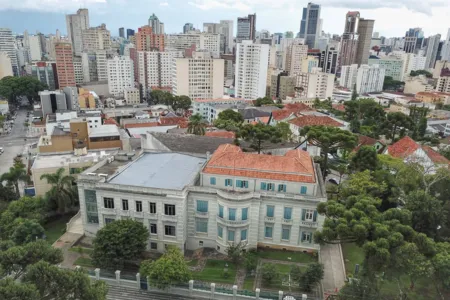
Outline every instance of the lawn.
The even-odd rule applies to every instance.
[[[47,240],[50,244],[52,244],[56,241],[64,234],[66,227],[66,225],[72,217],[74,215],[65,215],[63,216],[62,216],[58,219],[51,221],[44,225],[45,233]]]
[[[234,284],[236,275],[236,266],[232,263],[228,261],[208,259],[203,270],[199,272],[193,272],[193,276],[195,280],[199,280],[201,281],[219,283]],[[225,264],[228,264],[229,277],[227,279],[223,276]]]
[[[187,265],[191,267],[196,267],[198,263],[198,260],[196,259],[192,259],[194,260],[187,261]]]
[[[255,278],[254,276],[247,276],[244,281],[243,288],[244,290],[253,291],[254,282]]]
[[[280,274],[280,278],[270,284],[263,284],[263,286],[269,288],[269,289],[280,290],[288,290],[289,288],[290,287],[282,285],[282,281],[287,279],[291,269],[291,264],[273,264],[276,268]],[[300,289],[297,287],[292,287],[291,289],[294,291],[298,291]],[[306,269],[306,267],[300,267],[303,273]]]
[[[69,251],[74,252],[80,253],[81,254],[85,253],[86,254],[90,254],[88,255],[92,254],[93,250],[92,248],[78,247],[77,246],[69,248]]]
[[[292,262],[301,263],[310,263],[317,262],[317,258],[312,255],[312,254],[300,252],[280,251],[274,251],[260,250],[256,252],[259,258],[276,260]]]
[[[346,271],[347,276],[354,273],[355,268],[355,264],[359,264],[360,267],[364,260],[364,253],[362,248],[353,243],[347,243],[345,244],[341,244]]]
[[[78,265],[84,267],[94,267],[94,266],[91,259],[90,258],[80,257],[74,262],[74,265]]]

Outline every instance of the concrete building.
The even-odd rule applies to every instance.
[[[339,66],[349,66],[355,63],[358,45],[359,37],[358,29],[359,27],[360,13],[357,11],[353,11],[346,14],[346,18],[344,32],[341,39],[341,45],[339,59]]]
[[[111,48],[111,40],[110,31],[106,29],[106,24],[102,24],[97,27],[93,27],[82,30],[82,43],[83,51],[88,52],[94,52],[98,50],[106,50]]]
[[[448,61],[450,61],[450,28],[449,28],[445,39],[442,46],[441,50],[441,54],[439,60]]]
[[[409,76],[405,77],[404,82],[405,82],[404,91],[402,91],[406,94],[416,94],[420,92],[431,92],[434,88],[432,79],[430,79],[423,75],[413,77]]]
[[[135,30],[131,29],[127,29],[127,39],[131,39],[129,38],[135,35]]]
[[[83,50],[82,31],[89,28],[89,14],[88,9],[83,9],[78,9],[76,14],[72,14],[66,15],[67,36],[72,46],[73,53],[78,56],[81,56],[82,50]]]
[[[234,82],[235,70],[235,55],[229,54],[224,54],[219,58],[224,59],[224,83],[228,82],[227,81],[232,83]]]
[[[238,17],[237,20],[237,26],[236,43],[240,43],[244,40],[252,40],[252,41],[256,39],[256,13],[254,14],[250,14],[246,17]]]
[[[164,33],[164,23],[160,22],[160,21],[157,16],[153,13],[149,18],[148,21],[148,25],[151,29],[152,28],[153,33],[160,35],[163,35]],[[163,51],[162,49],[161,51]]]
[[[242,43],[237,44],[236,55],[235,88],[236,86],[236,97],[247,99],[256,99],[260,97],[264,97],[266,94],[266,88],[268,64],[269,52],[269,45],[261,44],[255,44],[251,41],[242,41]]]
[[[56,66],[57,71],[58,87],[61,89],[68,86],[74,86],[76,85],[74,68],[72,50],[72,44],[64,42],[60,42],[55,44]]]
[[[379,69],[380,68],[385,70],[385,76],[389,76],[393,77],[394,80],[403,81],[404,73],[404,60],[395,58],[396,57],[384,57],[380,58],[373,58],[369,59],[368,64],[369,65],[379,65]]]
[[[440,41],[441,40],[441,36],[442,35],[439,34],[432,36],[431,35],[428,39],[428,43],[425,56],[426,58],[425,68],[428,69],[432,69],[434,68],[437,57],[438,50]]]
[[[15,48],[15,42],[11,29],[7,28],[0,28],[0,52],[6,52],[8,55],[11,61],[12,71],[14,75],[14,76],[18,76],[19,72],[17,56]]]
[[[40,36],[36,35],[31,35],[33,36],[29,36],[29,40],[31,60],[34,61],[40,61],[42,58],[42,50]]]
[[[31,75],[39,80],[44,84],[46,84],[50,90],[55,90],[58,85],[57,82],[56,63],[48,62],[35,62],[31,67]]]
[[[303,58],[301,64],[301,72],[306,73],[311,72],[313,68],[318,68],[319,66],[320,61],[319,58],[314,56],[308,55],[308,56]]]
[[[327,45],[326,50],[322,52],[320,65],[322,69],[322,71],[326,73],[335,74],[337,73],[338,65],[339,52],[338,47]]]
[[[122,28],[119,28],[119,37],[121,38],[125,38],[125,31],[124,27],[120,27]]]
[[[357,76],[358,72],[358,66],[357,64],[353,64],[351,65],[343,66],[341,67],[341,71],[339,83],[340,86],[349,89],[353,90],[356,83]]]
[[[183,32],[184,34],[188,33],[193,30],[194,30],[194,27],[192,23],[185,23],[185,25],[183,27]]]
[[[361,65],[358,70],[356,81],[356,85],[357,93],[361,95],[373,92],[382,92],[383,88],[385,73],[385,69],[381,68],[377,65]]]
[[[436,62],[435,67],[433,73],[433,78],[436,79],[440,77],[441,75],[442,70],[448,68],[446,69],[450,69],[450,61],[449,61],[440,60]]]
[[[135,88],[128,88],[124,90],[124,96],[125,100],[128,105],[136,105],[140,104],[140,94],[139,89]]]
[[[0,79],[7,76],[14,76],[10,57],[9,56],[6,52],[0,52]]]
[[[232,20],[220,20],[220,25],[221,23],[222,30],[221,34],[224,36],[225,44],[224,49],[226,54],[230,54],[233,53],[234,43],[234,21]]]
[[[152,26],[145,26],[138,28],[138,32],[135,34],[135,38],[136,46],[137,51],[164,51],[165,35],[154,32]]]
[[[42,113],[45,118],[48,114],[53,114],[57,111],[66,110],[71,109],[67,102],[65,93],[61,91],[51,91],[45,90],[47,91],[43,91],[39,92],[40,99],[41,103]]]
[[[236,106],[241,105],[250,104],[251,101],[240,98],[233,98],[224,96],[219,98],[211,99],[193,99],[192,101],[193,113],[202,115],[203,119],[208,120],[214,120],[217,116],[217,114],[211,114],[210,110],[212,106],[219,105],[223,105]]]
[[[149,229],[150,235],[147,245],[149,251],[163,252],[168,245],[176,246],[182,251],[209,247],[225,254],[228,244],[244,241],[247,249],[259,247],[303,251],[318,251],[319,245],[313,243],[314,232],[322,227],[323,217],[318,214],[316,208],[318,203],[327,201],[324,186],[319,169],[314,163],[307,152],[300,150],[291,150],[284,156],[245,153],[237,146],[226,144],[220,146],[211,158],[207,159],[188,154],[172,152],[145,152],[132,162],[128,162],[116,155],[114,161],[106,159],[78,176],[78,184],[81,216],[85,235],[94,236],[104,225],[119,219],[130,218],[140,221]],[[225,174],[225,170],[237,168],[235,172]],[[284,170],[284,166],[289,166],[289,171]],[[150,201],[147,195],[152,195]],[[181,163],[184,167],[179,169]]]
[[[359,34],[357,51],[356,54],[355,63],[359,65],[366,64],[368,63],[370,48],[374,25],[375,21],[361,18],[359,20],[358,30],[357,33]]]
[[[220,58],[220,39],[221,35],[217,33],[189,33],[187,34],[170,34],[166,36],[166,41],[165,48],[172,50],[185,51],[186,49],[190,49],[195,45],[194,50],[204,50],[208,51],[212,54],[214,58]]]
[[[109,93],[117,97],[123,97],[124,91],[125,89],[134,87],[134,81],[133,62],[130,57],[122,56],[116,56],[112,59],[108,60],[107,64],[108,80],[108,85]]]
[[[31,63],[31,56],[29,48],[25,48],[21,47],[16,50],[16,54],[18,66],[18,69],[20,69],[26,65],[26,64]],[[53,59],[55,59],[55,55],[54,55],[50,57]],[[53,55],[54,53],[54,44],[53,46]]]
[[[174,64],[172,82],[172,93],[179,96],[184,95],[188,96],[192,99],[204,99],[219,98],[223,96],[224,70],[224,59],[214,59],[210,53],[206,51],[201,52],[193,52],[192,58],[177,58]]]
[[[414,53],[422,48],[423,38],[423,32],[421,28],[411,28],[406,32],[405,36],[405,40],[403,50],[407,53]]]
[[[295,89],[297,81],[296,76],[289,76],[288,72],[282,72],[277,75],[271,75],[270,96],[271,99],[276,99],[285,100],[289,96],[295,96]]]
[[[313,99],[317,98],[322,99],[327,99],[328,97],[332,97],[334,85],[335,75],[333,74],[322,72],[320,68],[314,68],[311,73],[301,73],[296,75],[297,78],[296,87],[301,88],[296,90],[296,96],[299,98]]]
[[[294,45],[290,45],[287,49],[286,57],[285,68],[289,73],[289,75],[294,75],[299,73],[302,72],[302,65],[303,59],[305,59],[308,55],[308,47],[307,45],[297,44],[292,44]]]
[[[445,93],[450,93],[450,69],[443,69],[442,73],[441,71],[441,76],[438,78],[435,91]]]
[[[73,63],[75,80],[76,84],[80,84],[84,83],[84,77],[83,70],[82,57],[78,56],[74,56],[73,59]]]
[[[82,88],[81,87],[78,91],[78,100],[79,108],[82,110],[91,110],[96,109],[96,100],[94,96],[89,90]],[[101,121],[100,119],[100,124],[97,125],[101,125]]]
[[[301,21],[299,37],[304,39],[307,46],[312,49],[317,47],[317,40],[321,34],[322,29],[320,16],[321,6],[310,2],[307,7],[303,8],[303,13]]]

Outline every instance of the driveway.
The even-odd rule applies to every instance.
[[[320,252],[320,256],[321,262],[324,266],[324,279],[322,280],[323,292],[326,293],[332,293],[342,288],[345,284],[345,277],[346,279],[344,263],[340,244],[326,244],[321,246]]]

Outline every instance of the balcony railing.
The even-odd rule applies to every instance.
[[[275,221],[275,217],[271,217],[265,216],[265,222],[269,222],[274,223]]]
[[[154,213],[150,213],[146,212],[144,214],[146,218],[153,220],[157,220],[158,218],[158,214]]]
[[[316,228],[318,227],[318,223],[316,222],[302,221],[301,224],[301,226],[306,227],[312,228]]]
[[[168,215],[162,214],[162,219],[163,221],[176,222],[177,220],[177,216],[175,215]]]
[[[205,218],[209,218],[209,214],[208,212],[204,212],[196,211],[196,217]]]
[[[292,219],[287,219],[283,218],[282,221],[282,223],[288,225],[292,225],[293,221]]]
[[[222,218],[221,217],[217,215],[216,218],[218,222],[224,225],[231,226],[243,226],[248,224],[249,222],[249,220],[229,220]]]

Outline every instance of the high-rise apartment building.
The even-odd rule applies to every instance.
[[[33,36],[29,36],[29,44],[31,59],[33,61],[40,61],[42,58],[42,54],[41,41],[39,36],[37,35],[31,35]]]
[[[80,56],[74,56],[73,59],[73,63],[75,80],[76,84],[82,84],[84,81],[83,66],[82,61],[82,57]]]
[[[8,53],[4,52],[0,52],[0,79],[7,76],[13,76],[13,74],[11,60],[9,57]]]
[[[437,83],[435,91],[445,93],[450,93],[450,70],[449,68],[445,68],[441,70],[439,78],[437,79]]]
[[[434,68],[437,57],[438,50],[441,37],[441,36],[442,35],[439,34],[432,36],[429,37],[425,56],[426,58],[425,67],[426,69],[430,68]]]
[[[35,62],[31,67],[31,75],[36,78],[42,83],[47,85],[49,90],[55,90],[57,85],[56,63],[44,62]]]
[[[154,13],[149,17],[148,22],[148,26],[151,27],[154,34],[158,34],[159,35],[164,34],[164,23],[160,22],[160,21],[157,16]],[[162,49],[161,51],[163,51]]]
[[[289,75],[292,75],[300,73],[302,69],[302,63],[303,59],[307,57],[308,53],[308,47],[307,45],[299,44],[291,44],[287,49],[286,57],[285,68],[289,73]]]
[[[183,27],[183,32],[184,34],[188,33],[193,30],[194,30],[194,27],[192,23],[185,23],[185,25]]]
[[[322,72],[320,68],[315,68],[309,73],[301,73],[296,75],[297,82],[296,83],[296,87],[302,88],[301,91],[297,90],[297,97],[305,99],[313,99],[317,98],[322,99],[327,99],[328,97],[332,97],[334,85],[335,76],[336,75]]]
[[[393,78],[394,80],[403,81],[405,70],[404,66],[405,62],[403,59],[399,59],[395,57],[389,56],[388,57],[376,58],[372,58],[368,60],[368,65],[379,65],[379,68],[385,70],[385,76],[389,76]]]
[[[357,64],[353,64],[351,65],[345,65],[341,66],[341,72],[339,81],[339,85],[346,88],[353,90],[356,83],[357,76],[358,72],[358,66]]]
[[[194,52],[191,58],[176,58],[174,65],[172,83],[172,93],[179,96],[184,95],[188,96],[192,99],[211,99],[223,97],[224,69],[224,60],[213,58],[210,52],[206,51],[200,51]]]
[[[339,66],[347,66],[351,65],[355,63],[359,37],[358,31],[360,16],[360,14],[357,10],[352,12],[348,12],[346,15],[345,27],[343,35],[341,39],[341,45],[339,59]]]
[[[55,54],[58,83],[58,88],[62,89],[68,86],[76,86],[75,78],[72,49],[72,45],[67,42],[60,42],[55,44]]]
[[[311,49],[316,47],[317,40],[321,33],[321,24],[320,13],[321,9],[320,5],[309,2],[307,7],[303,8],[303,13],[300,28],[300,33],[299,37],[305,39],[305,44]]]
[[[332,74],[336,74],[338,66],[338,62],[339,52],[336,46],[328,45],[325,51],[322,51],[320,66],[321,67],[323,72]]]
[[[364,94],[374,92],[381,92],[383,89],[384,80],[385,74],[385,70],[381,68],[377,65],[361,65],[358,70],[356,84],[357,93],[361,95]]]
[[[441,51],[441,56],[439,60],[445,61],[450,61],[450,29],[449,27],[447,34],[447,35],[443,43]]]
[[[134,81],[133,62],[130,57],[124,56],[116,56],[112,59],[109,59],[107,63],[108,83],[109,93],[115,96],[123,96],[124,91],[125,89],[134,87]]]
[[[66,15],[66,20],[67,32],[68,38],[72,45],[72,49],[74,54],[80,57],[83,49],[82,36],[82,31],[89,28],[89,14],[88,9],[78,9],[77,14],[72,14]]]
[[[165,39],[164,34],[160,34],[153,32],[153,27],[149,26],[144,26],[139,28],[138,27],[138,31],[135,35],[136,41],[136,47],[137,51],[164,51],[164,41]]]
[[[238,17],[237,22],[237,26],[236,43],[240,43],[244,40],[255,40],[256,36],[256,13],[254,14],[250,14],[246,17]]]
[[[422,48],[423,38],[424,34],[421,28],[411,28],[406,32],[405,37],[403,50],[407,53],[415,53]]]
[[[370,46],[372,38],[373,30],[375,21],[366,19],[360,18],[357,32],[359,36],[358,39],[358,44],[357,48],[356,57],[354,63],[359,64],[357,65],[367,64],[369,56],[370,50]]]
[[[234,30],[233,28],[234,24],[233,20],[220,20],[220,22],[222,30],[221,34],[224,36],[225,44],[224,48],[224,52],[228,54],[233,53],[234,39],[233,34]]]
[[[276,99],[285,100],[287,96],[294,96],[295,92],[296,83],[297,81],[296,76],[289,76],[288,72],[282,72],[277,75],[271,75],[270,95],[271,99]]]
[[[238,43],[236,47],[235,88],[236,97],[252,100],[266,95],[267,76],[269,53],[269,45],[263,44],[254,44],[253,41],[245,40],[240,43]]]
[[[11,64],[12,69],[14,76],[18,76],[19,72],[17,56],[15,48],[15,42],[11,29],[7,28],[0,28],[0,52],[6,52],[10,58]]]
[[[108,55],[106,50],[98,50],[94,52],[83,52],[81,58],[83,78],[84,83],[90,82],[94,82],[99,81],[104,82],[108,80],[107,63],[107,58],[111,55]]]
[[[106,29],[106,24],[102,24],[97,27],[93,27],[86,29],[82,30],[82,39],[83,51],[92,52],[92,51],[110,49],[111,47],[111,40],[110,31]]]
[[[120,27],[122,28],[119,28],[119,37],[124,38],[125,38],[125,31],[124,27]]]
[[[127,39],[130,39],[130,37],[135,35],[135,30],[131,29],[127,29]]]
[[[166,35],[165,48],[169,50],[176,50],[183,51],[191,48],[194,44],[196,50],[204,50],[210,52],[214,58],[220,58],[220,34],[212,33],[190,33],[188,34],[170,34]]]
[[[306,56],[308,57],[304,57],[301,63],[301,72],[306,73],[307,73],[311,72],[313,68],[318,68],[320,63],[320,59],[318,57],[310,55]]]

